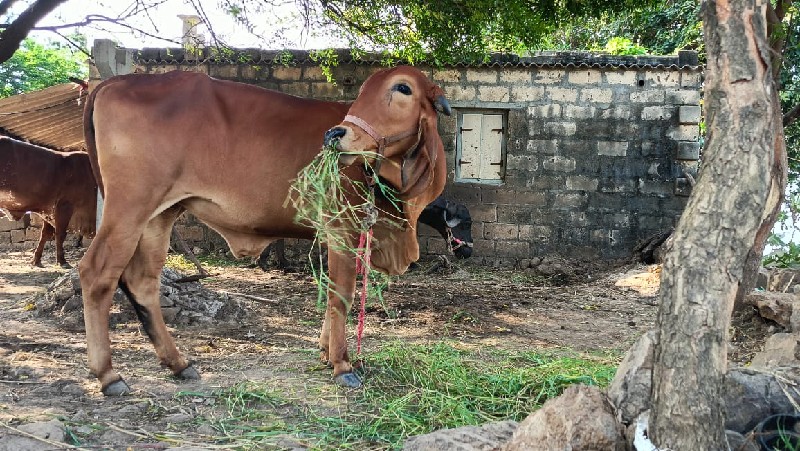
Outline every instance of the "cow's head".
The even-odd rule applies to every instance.
[[[418,69],[406,65],[376,72],[364,82],[344,121],[325,134],[325,145],[334,145],[341,152],[340,163],[350,165],[366,154],[366,159],[373,161],[372,166],[383,181],[396,189],[398,195],[404,202],[402,214],[408,223],[402,232],[388,228],[383,231],[378,223],[374,229],[377,244],[374,249],[373,266],[390,274],[401,273],[420,255],[415,233],[417,220],[423,208],[441,193],[446,179],[446,168],[443,145],[437,130],[437,112],[449,115],[451,110],[441,88],[434,84]]]
[[[382,156],[377,158],[380,176],[395,188],[403,200],[417,197],[429,188],[436,176],[435,168],[443,148],[437,129],[437,111],[447,115],[452,113],[440,87],[434,84],[418,69],[407,66],[400,66],[375,73],[365,81],[343,122],[326,133],[325,138],[326,145],[336,144],[342,155],[340,161],[345,165],[351,164],[358,159],[352,153],[373,152]]]
[[[449,250],[458,258],[466,259],[472,255],[473,240],[471,232],[472,221],[470,213],[466,206],[446,199],[441,196],[426,206],[419,218],[419,221],[432,227],[447,241]]]

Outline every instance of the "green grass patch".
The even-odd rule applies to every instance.
[[[275,445],[269,440],[289,434],[316,449],[398,449],[407,437],[436,430],[508,419],[521,420],[549,399],[560,395],[567,386],[577,383],[607,386],[613,378],[619,356],[589,356],[567,351],[549,352],[524,352],[483,349],[479,351],[462,350],[450,344],[414,345],[395,341],[364,357],[365,387],[360,391],[347,391],[325,386],[316,389],[320,392],[292,400],[284,398],[266,384],[246,383],[212,393],[218,404],[227,406],[228,417],[208,422],[221,432],[218,443],[234,444],[245,448]],[[337,398],[330,400],[332,392]]]

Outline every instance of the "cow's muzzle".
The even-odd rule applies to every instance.
[[[330,129],[325,133],[324,138],[324,146],[333,146],[334,148],[338,147],[338,141],[343,137],[344,137],[347,131],[344,127],[337,126]]]

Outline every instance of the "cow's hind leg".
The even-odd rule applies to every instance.
[[[36,247],[31,264],[38,267],[42,267],[41,259],[46,242],[52,238],[54,233],[54,229],[52,225],[46,221],[43,220],[39,240]]]
[[[139,241],[138,247],[122,275],[120,286],[130,300],[145,331],[152,342],[162,366],[169,368],[176,377],[187,379],[199,379],[199,373],[180,354],[171,335],[165,325],[160,305],[160,276],[167,255],[172,225],[183,210],[178,207],[173,207],[160,214],[149,222]]]
[[[127,266],[136,249],[147,219],[131,217],[126,220],[110,219],[124,217],[129,210],[129,205],[124,203],[116,204],[107,200],[103,221],[94,240],[79,264],[80,278],[84,304],[84,316],[87,344],[88,365],[91,372],[99,379],[104,395],[120,395],[128,393],[130,389],[119,374],[112,368],[111,347],[108,326],[113,294],[118,286],[122,272]]]
[[[65,204],[60,204],[56,206],[54,222],[55,232],[55,242],[57,262],[62,268],[71,268],[71,265],[65,260],[64,246],[64,242],[66,238],[67,231],[72,214],[72,207]]]

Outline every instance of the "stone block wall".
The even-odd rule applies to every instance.
[[[474,221],[475,262],[515,265],[537,257],[554,254],[573,259],[614,259],[628,256],[638,242],[673,226],[683,210],[700,160],[699,128],[702,75],[693,52],[683,52],[677,57],[618,57],[571,53],[519,58],[476,66],[463,65],[443,68],[421,67],[423,71],[444,89],[455,113],[450,117],[440,116],[439,131],[445,144],[449,178],[444,195],[469,207]],[[332,100],[354,100],[362,81],[382,67],[374,61],[340,59],[340,64],[331,71],[336,82],[329,82],[320,67],[303,52],[286,53],[253,51],[250,63],[227,62],[212,58],[186,60],[179,49],[145,49],[134,54],[134,71],[155,73],[178,70],[201,71],[218,78],[244,82],[301,96]],[[486,110],[503,113],[507,119],[504,146],[504,177],[499,184],[463,183],[455,180],[457,148],[457,119],[459,112]],[[419,227],[421,252],[435,254],[446,253],[446,243],[428,226]],[[194,243],[214,243],[213,233],[189,217],[183,226]]]

